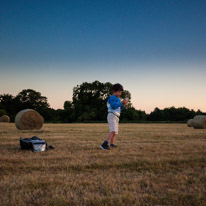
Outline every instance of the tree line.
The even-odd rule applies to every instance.
[[[106,104],[107,100],[111,94],[112,85],[110,82],[102,83],[98,81],[95,81],[91,83],[85,82],[73,88],[73,94],[72,101],[65,101],[62,109],[56,109],[51,108],[48,102],[47,97],[41,95],[41,93],[31,89],[27,89],[23,90],[18,94],[14,96],[10,94],[0,94],[0,116],[5,115],[10,116],[11,121],[14,121],[16,115],[20,110],[27,109],[33,109],[39,112],[44,118],[46,122],[60,123],[83,122],[105,122],[107,118],[107,109]],[[198,114],[205,114],[199,110],[196,111],[185,108],[186,107],[178,108],[172,107],[163,109],[155,108],[150,114],[146,114],[145,111],[135,109],[131,102],[131,93],[126,90],[122,93],[122,98],[128,97],[129,102],[125,109],[122,111],[120,119],[123,122],[145,122],[149,121],[154,122],[184,122]]]

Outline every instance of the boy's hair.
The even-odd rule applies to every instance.
[[[112,87],[112,92],[121,91],[123,91],[123,86],[121,84],[117,83],[118,84],[114,84]]]

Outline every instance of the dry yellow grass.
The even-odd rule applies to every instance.
[[[120,133],[116,140],[119,147],[109,151],[103,151],[99,147],[108,131],[107,124],[45,124],[41,131],[18,131],[13,124],[3,123],[0,126],[0,205],[5,206],[55,205],[60,206],[64,205],[91,206],[150,205],[206,205],[206,130],[194,130],[182,124],[120,124]],[[36,135],[47,140],[52,145],[56,148],[43,153],[34,153],[30,151],[23,151],[19,150],[19,137],[30,137]]]

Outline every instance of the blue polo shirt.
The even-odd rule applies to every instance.
[[[119,117],[121,112],[124,107],[121,102],[119,98],[113,95],[111,95],[108,100],[107,103],[108,111],[109,113],[113,113],[115,115]]]

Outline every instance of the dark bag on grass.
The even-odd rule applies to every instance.
[[[33,138],[20,138],[20,145],[21,149],[29,150],[33,150],[33,152],[39,152],[46,151],[47,149],[47,144],[46,140],[43,140],[35,136],[31,137]]]

